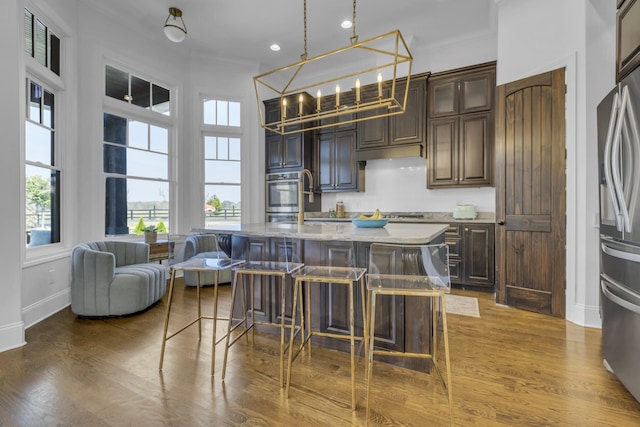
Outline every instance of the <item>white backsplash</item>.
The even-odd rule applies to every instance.
[[[417,157],[366,161],[366,185],[365,192],[323,193],[322,198],[322,212],[335,208],[336,200],[343,200],[346,212],[366,212],[378,209],[384,212],[452,212],[456,204],[474,204],[479,212],[495,212],[495,191],[494,187],[456,189],[444,189],[430,190],[426,188],[426,159]]]

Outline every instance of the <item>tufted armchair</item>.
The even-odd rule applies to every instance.
[[[227,259],[228,257],[219,247],[216,234],[208,233],[199,233],[188,236],[185,240],[183,248],[183,261],[193,257],[204,258],[214,258]],[[191,271],[184,271],[184,281],[187,286],[197,286],[197,277],[195,272]],[[200,280],[201,286],[214,284],[214,272],[207,272],[205,273],[200,273]],[[219,283],[226,283],[231,282],[231,272],[230,269],[219,272]]]
[[[71,295],[71,308],[75,314],[83,316],[116,316],[134,313],[144,310],[162,298],[166,291],[166,269],[162,264],[149,264],[149,245],[144,243],[115,241],[95,241],[76,245],[73,249],[71,258],[72,268]]]

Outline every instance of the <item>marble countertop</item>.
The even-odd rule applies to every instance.
[[[447,224],[407,223],[389,223],[383,228],[358,228],[350,222],[339,222],[321,221],[319,222],[308,222],[304,225],[280,223],[262,223],[235,225],[217,226],[201,229],[194,229],[193,232],[208,232],[220,234],[238,234],[261,237],[284,237],[293,239],[314,240],[327,240],[390,243],[409,244],[425,244],[432,241],[447,229]]]
[[[443,223],[464,222],[491,223],[495,223],[495,214],[492,212],[478,212],[478,216],[474,219],[461,219],[453,218],[452,213],[448,212],[382,212],[383,216],[388,219],[390,223]],[[320,221],[325,222],[350,222],[352,217],[357,217],[360,212],[345,212],[345,218],[328,218],[328,212],[305,212],[305,221],[312,222]],[[371,215],[373,212],[364,212],[365,215]]]

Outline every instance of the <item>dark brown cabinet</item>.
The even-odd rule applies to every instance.
[[[270,173],[284,171],[300,170],[311,167],[313,134],[311,131],[302,132],[285,135],[281,135],[267,130],[265,134],[266,148],[266,172]],[[271,123],[280,120],[281,114],[281,106],[278,99],[265,101],[265,119],[267,123]],[[287,116],[291,117],[297,114],[296,108],[297,104],[292,103],[287,108]]]
[[[317,180],[317,190],[324,192],[351,191],[359,191],[362,187],[358,185],[363,179],[363,166],[356,161],[355,156],[356,133],[353,129],[348,131],[323,133],[318,135],[316,146],[317,151],[316,158],[317,164],[316,169],[318,173]],[[362,171],[362,177],[359,176]]]
[[[410,79],[406,103],[406,111],[402,114],[374,119],[366,120],[358,122],[357,155],[358,160],[368,160],[372,159],[424,155],[426,110],[426,75],[416,75]],[[378,95],[377,86],[363,89],[362,96],[364,101],[375,99]],[[396,85],[396,92],[404,92],[406,87],[406,80],[399,80]],[[360,116],[373,116],[382,112],[376,109],[359,113]],[[386,96],[390,88],[385,86],[384,91]]]
[[[428,88],[429,100],[427,188],[450,188],[492,185],[493,115],[493,104],[495,85],[495,63],[434,75],[429,80]]]
[[[493,288],[495,271],[494,238],[494,225],[490,223],[451,223],[445,234],[445,241],[449,247],[449,257],[450,275],[452,283],[460,285],[467,285],[488,288]]]

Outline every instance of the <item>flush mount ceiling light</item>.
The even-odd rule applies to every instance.
[[[359,42],[356,30],[356,0],[353,0],[352,36],[347,46],[309,58],[307,54],[307,4],[304,0],[304,51],[300,61],[253,77],[261,124],[263,128],[284,135],[405,113],[411,71],[412,57],[401,33],[397,30]],[[268,117],[266,122],[261,102],[278,98],[282,108],[279,117]]]
[[[169,15],[166,20],[164,26],[164,31],[167,38],[173,42],[177,43],[181,42],[185,39],[187,32],[186,27],[182,18],[182,12],[179,8],[171,7],[169,9]]]

